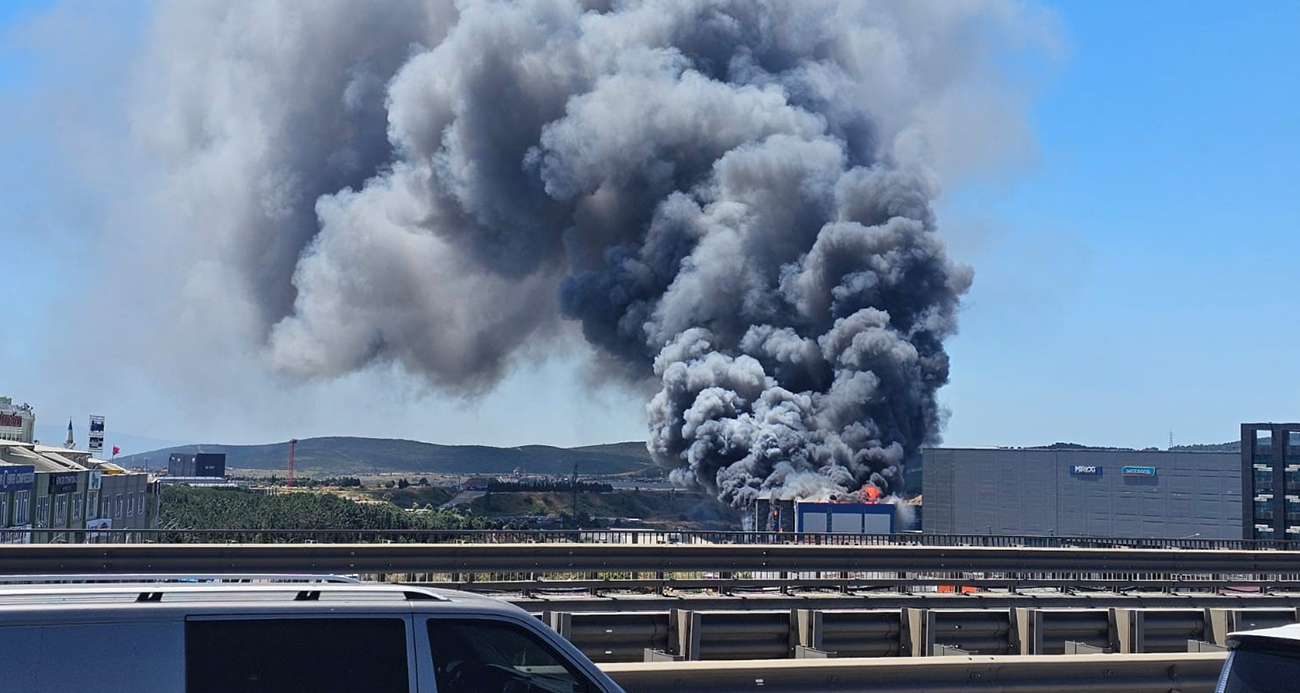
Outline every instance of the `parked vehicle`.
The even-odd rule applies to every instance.
[[[1,690],[16,693],[65,693],[72,690],[105,693],[439,693],[621,693],[619,687],[565,640],[517,607],[482,596],[453,591],[356,582],[342,578],[260,578],[232,582],[225,578],[173,578],[152,582],[0,585],[0,649],[8,663]]]

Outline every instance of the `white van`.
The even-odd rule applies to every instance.
[[[9,693],[620,693],[620,688],[571,645],[519,608],[485,597],[460,592],[355,582],[278,582],[273,579],[236,583],[213,579],[187,583],[170,581],[115,584],[0,584],[0,654],[7,664],[0,678],[0,690]]]
[[[1300,689],[1300,623],[1278,627],[1231,633],[1228,637],[1229,653],[1216,688],[1216,693],[1293,693]]]

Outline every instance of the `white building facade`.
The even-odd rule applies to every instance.
[[[34,435],[35,415],[29,404],[15,405],[10,397],[0,397],[0,440],[6,440],[25,443],[34,443]]]

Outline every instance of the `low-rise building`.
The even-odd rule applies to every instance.
[[[15,405],[11,397],[0,397],[0,440],[5,440],[28,443],[34,442],[34,435],[35,415],[31,406],[26,404]]]
[[[128,471],[111,463],[93,459],[88,452],[11,441],[0,441],[0,519],[0,540],[11,542],[80,542],[95,538],[85,530],[150,528],[157,525],[157,484],[151,482],[147,474]]]
[[[171,453],[168,462],[168,476],[175,477],[194,477],[217,478],[226,477],[226,453]]]
[[[30,464],[13,464],[0,461],[0,543],[19,543],[29,540],[29,523],[31,497],[35,482],[35,466]],[[11,528],[16,531],[5,531]]]

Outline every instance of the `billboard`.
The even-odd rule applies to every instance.
[[[0,400],[0,439],[17,441],[29,443],[33,442],[33,434],[34,418],[30,409],[25,406],[20,408],[9,405]]]
[[[191,475],[198,477],[224,477],[226,472],[226,453],[197,453],[194,457],[194,469]]]
[[[7,465],[0,467],[0,492],[18,491],[31,489],[34,485],[34,465]]]
[[[104,416],[90,416],[89,437],[88,449],[93,457],[101,457],[104,447]]]
[[[87,519],[84,526],[88,531],[85,536],[86,543],[99,543],[111,541],[111,534],[103,532],[98,532],[93,530],[107,530],[112,529],[112,520],[108,518]]]
[[[51,495],[76,491],[78,484],[78,472],[69,472],[67,473],[52,473],[48,475],[48,488],[47,493]]]
[[[1151,477],[1156,476],[1156,468],[1151,466],[1123,466],[1120,473],[1124,476],[1142,476]]]
[[[1072,465],[1069,472],[1073,475],[1084,476],[1098,476],[1102,475],[1102,467],[1098,465]]]

